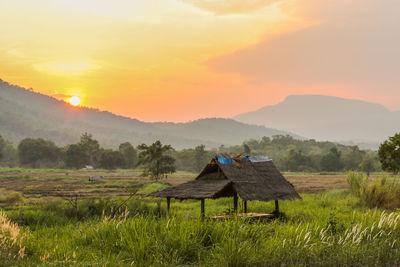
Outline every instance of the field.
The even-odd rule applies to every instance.
[[[25,198],[31,200],[35,198],[52,197],[58,197],[67,198],[72,197],[87,198],[110,197],[122,197],[130,195],[130,189],[137,189],[139,195],[143,194],[172,185],[176,185],[195,178],[195,174],[191,173],[181,172],[172,175],[160,183],[154,183],[147,178],[141,177],[138,170],[99,171],[95,170],[76,170],[32,169],[14,169],[4,168],[0,170],[0,197],[14,192],[19,193]],[[316,193],[334,189],[340,189],[347,188],[344,174],[330,174],[324,175],[293,173],[284,174],[289,181],[293,184],[300,193]],[[88,181],[89,177],[95,177],[104,175],[105,179],[101,181]]]
[[[290,201],[281,201],[280,208],[283,213],[278,219],[261,222],[252,222],[241,219],[220,222],[199,220],[200,201],[171,201],[172,212],[167,215],[165,201],[143,197],[149,192],[192,179],[196,176],[190,173],[176,173],[159,184],[139,176],[138,171],[93,171],[0,169],[0,223],[0,266],[30,266],[34,265],[51,266],[252,266],[333,266],[341,265],[362,266],[396,266],[400,260],[400,212],[366,208],[348,189],[345,174],[313,174],[291,173],[284,174],[301,194],[304,200]],[[206,214],[213,215],[229,213],[234,205],[232,199],[206,200]],[[248,205],[249,212],[271,212],[274,204],[254,201]],[[89,176],[106,176],[104,181],[88,182]]]

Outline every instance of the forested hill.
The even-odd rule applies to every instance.
[[[239,144],[248,139],[281,134],[288,134],[287,132],[241,123],[231,119],[222,119],[216,118],[199,120],[186,123],[149,123],[113,114],[109,112],[86,108],[73,108],[69,105],[52,97],[34,92],[5,82],[0,79],[0,135],[11,141],[15,144],[25,137],[39,137],[54,140],[59,146],[77,142],[82,133],[89,132],[105,147],[115,147],[123,142],[128,141],[135,145],[142,143],[149,143],[159,140],[178,149],[204,144],[209,147],[216,147],[222,144],[228,145]]]

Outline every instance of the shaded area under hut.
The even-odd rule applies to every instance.
[[[240,156],[232,157],[216,156],[201,172],[194,180],[179,185],[154,192],[147,196],[152,197],[167,198],[168,211],[170,208],[170,199],[173,198],[181,200],[188,199],[196,199],[201,200],[201,215],[203,219],[205,215],[205,199],[215,199],[225,197],[233,197],[234,201],[234,211],[237,215],[238,205],[238,196],[243,200],[244,214],[240,214],[241,217],[264,217],[271,217],[271,214],[247,214],[247,201],[255,200],[262,201],[275,201],[275,214],[279,214],[279,205],[278,200],[292,200],[301,198],[294,188],[292,184],[287,181],[275,166],[272,161],[264,157],[248,157]],[[215,219],[223,218],[225,216],[215,216]]]

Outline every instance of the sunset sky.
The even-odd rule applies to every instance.
[[[174,0],[0,0],[0,79],[64,100],[78,95],[84,105],[147,121],[186,121],[206,117],[229,117],[270,104],[276,104],[291,94],[324,94],[365,100],[380,103],[393,110],[400,110],[400,0]]]

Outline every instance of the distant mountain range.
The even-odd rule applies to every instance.
[[[357,100],[321,95],[292,95],[287,97],[284,101],[276,105],[266,106],[255,111],[241,114],[234,117],[235,120],[246,123],[266,126],[296,133],[307,138],[313,138],[319,140],[325,140],[334,141],[346,144],[359,144],[376,148],[379,143],[395,133],[400,131],[400,111],[393,112],[381,105]]]
[[[288,132],[268,128],[261,126],[250,125],[230,119],[213,118],[209,119],[202,119],[186,123],[171,123],[165,122],[149,123],[113,114],[109,112],[86,108],[73,108],[69,105],[52,97],[27,90],[0,80],[0,135],[16,144],[25,137],[39,137],[54,140],[59,146],[77,142],[82,133],[89,132],[105,147],[117,147],[120,143],[128,141],[135,145],[143,143],[151,143],[158,139],[164,143],[169,144],[178,149],[193,147],[202,143],[210,148],[217,147],[222,144],[227,145],[235,145],[251,138],[258,138],[280,134],[286,135]]]

